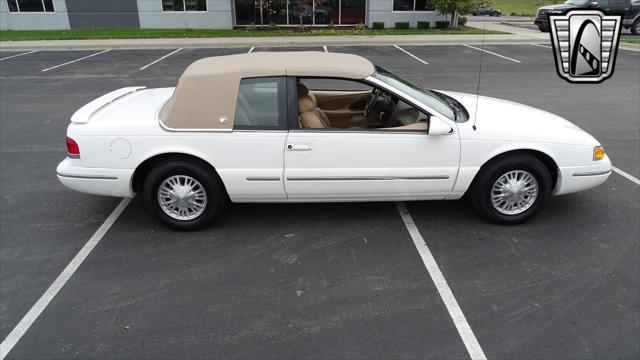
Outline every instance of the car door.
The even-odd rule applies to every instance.
[[[453,123],[454,129],[451,134],[433,135],[424,130],[356,129],[299,129],[296,125],[289,129],[284,155],[285,169],[284,171],[285,189],[288,200],[324,201],[426,199],[441,199],[448,195],[452,189],[458,172],[460,152],[460,139]]]

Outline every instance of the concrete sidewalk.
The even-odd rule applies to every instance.
[[[258,37],[216,38],[176,38],[154,39],[119,39],[97,40],[47,40],[25,41],[0,41],[1,50],[62,49],[144,48],[233,47],[262,46],[268,46],[341,45],[433,45],[478,44],[484,42],[488,44],[515,43],[525,43],[539,39],[518,34],[504,34],[468,35],[403,35],[351,36]]]

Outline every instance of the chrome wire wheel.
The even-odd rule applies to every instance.
[[[177,220],[185,221],[195,219],[205,211],[207,203],[207,195],[205,190],[201,183],[192,177],[185,175],[175,175],[166,179],[160,184],[157,194],[157,200],[162,210],[171,217]]]
[[[517,215],[522,213],[529,209],[534,203],[538,195],[538,183],[535,177],[529,172],[522,170],[514,170],[506,173],[499,177],[494,184],[491,191],[491,201],[494,208],[499,212],[506,215]]]

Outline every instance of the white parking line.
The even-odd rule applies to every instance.
[[[329,52],[327,46],[323,46],[324,52]]]
[[[495,53],[490,51],[472,46],[467,44],[463,44],[463,46],[464,46],[481,51],[491,54],[510,61],[518,63],[521,63],[521,61],[511,58]]]
[[[37,50],[33,50],[31,51],[14,55],[9,56],[2,58],[0,58],[0,61],[9,59],[25,55],[31,54],[39,51]]]
[[[427,245],[416,226],[404,203],[397,201],[396,206],[413,241],[426,267],[428,272],[438,291],[471,358],[476,359],[486,360],[486,357],[463,313]]]
[[[551,49],[552,49],[552,46],[545,45],[533,43],[532,43],[529,45],[540,47]]]
[[[255,47],[251,47],[248,52],[248,53],[252,53],[254,51]]]
[[[104,222],[82,248],[59,275],[35,304],[31,308],[15,327],[0,344],[0,360],[4,360],[5,358],[21,338],[28,330],[71,277],[91,252],[114,223],[130,202],[132,198],[124,198]]]
[[[396,48],[408,55],[422,63],[426,65],[429,63],[420,58],[416,56],[409,52],[397,45],[392,45]]]
[[[91,57],[99,55],[106,52],[110,51],[112,49],[108,49],[83,57],[54,66],[42,70],[42,72],[44,72],[74,63]]]
[[[614,167],[612,167],[613,171],[624,177],[638,185],[640,185],[640,179],[637,178],[618,168]]]
[[[140,68],[139,70],[143,70],[155,64],[172,55],[182,50],[184,48],[180,48],[175,50],[170,53],[165,55],[154,61]]]

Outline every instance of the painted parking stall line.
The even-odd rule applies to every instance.
[[[111,49],[107,49],[102,51],[86,56],[73,60],[66,62],[65,63],[50,67],[42,70],[42,72],[45,72],[61,67],[80,61],[99,55],[107,52],[111,51]]]
[[[7,336],[0,345],[0,360],[4,359],[42,313],[53,299],[64,286],[96,246],[122,213],[133,198],[123,198],[122,200],[92,236],[85,244],[39,299],[24,316],[11,332]]]
[[[251,47],[248,51],[247,53],[252,53],[254,51],[255,47]]]
[[[640,179],[639,179],[620,169],[615,167],[612,167],[612,170],[622,176],[633,182],[637,185],[640,185]]]
[[[498,54],[494,52],[489,51],[485,49],[475,47],[467,44],[463,44],[463,46],[474,49],[480,51],[485,52],[498,57],[514,62],[519,63],[521,63],[521,61],[508,57]]]
[[[533,46],[545,48],[552,49],[552,46],[540,44],[532,43],[529,44]]]
[[[328,53],[329,52],[327,46],[325,45],[323,45],[324,52]]]
[[[422,59],[406,50],[397,45],[393,45],[394,47],[408,55],[418,61],[426,65],[429,65],[427,64],[429,63]]]
[[[179,48],[165,55],[146,65],[142,66],[139,70],[143,70],[161,61],[178,52],[182,50],[183,50],[183,48]]]
[[[25,55],[32,54],[39,51],[40,50],[34,50],[30,51],[22,53],[9,56],[1,58],[0,57],[0,61],[11,59],[17,57],[19,57]]]
[[[471,359],[486,360],[486,357],[463,313],[448,284],[427,245],[414,222],[408,210],[403,202],[397,202],[396,207],[420,255],[429,274],[437,289],[462,340]]]

